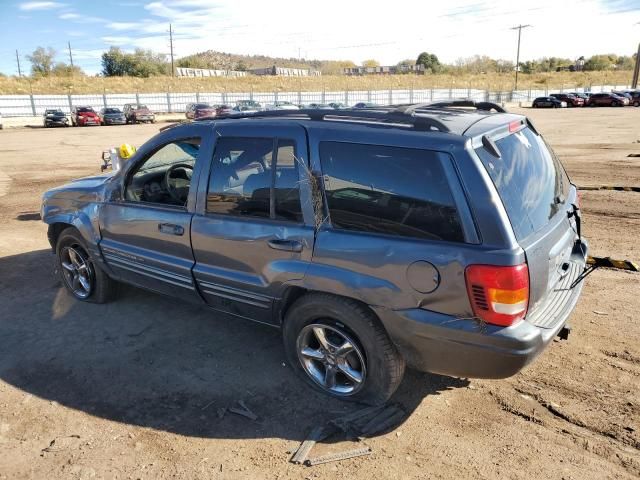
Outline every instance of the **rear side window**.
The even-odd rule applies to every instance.
[[[569,191],[569,180],[563,167],[543,139],[528,128],[524,129],[495,141],[502,158],[497,158],[482,147],[476,150],[487,170],[503,202],[517,239],[521,240],[544,227],[557,212],[565,201]]]
[[[296,159],[295,142],[288,139],[233,137],[224,137],[217,140],[208,189],[206,210],[211,213],[250,217],[259,217],[302,223],[302,214],[300,201],[298,163]]]
[[[441,161],[441,154],[425,150],[349,143],[323,142],[319,145],[327,201],[332,225],[336,228],[341,229],[427,239],[463,242],[464,238],[461,223]]]

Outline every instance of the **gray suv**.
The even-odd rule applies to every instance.
[[[227,314],[230,322],[239,317],[280,327],[289,363],[305,382],[332,396],[374,404],[385,402],[400,385],[406,365],[420,370],[461,377],[502,378],[513,375],[534,359],[555,336],[568,332],[565,325],[580,296],[588,246],[581,236],[577,192],[550,148],[526,117],[507,113],[496,104],[461,102],[338,110],[265,111],[167,127],[141,147],[116,173],[81,179],[44,193],[42,214],[65,287],[79,300],[101,303],[110,298],[118,281],[197,303]]]

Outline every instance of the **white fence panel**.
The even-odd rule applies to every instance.
[[[587,91],[596,92],[628,89],[627,85],[604,85],[585,88],[567,86],[560,89],[523,89],[515,91],[492,92],[480,89],[462,88],[451,88],[355,91],[281,92],[208,92],[182,93],[171,92],[79,95],[0,95],[0,113],[4,116],[26,116],[41,115],[47,108],[59,108],[68,114],[72,106],[91,106],[97,110],[107,106],[121,108],[128,103],[141,103],[147,105],[154,112],[184,112],[189,103],[204,102],[216,105],[223,104],[234,105],[237,101],[251,99],[265,105],[272,104],[276,101],[287,101],[299,105],[336,103],[351,106],[361,102],[372,103],[380,105],[412,103],[424,103],[468,98],[478,101],[509,102],[529,102],[540,96],[545,96],[558,91]]]

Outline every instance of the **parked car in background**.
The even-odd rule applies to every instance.
[[[234,110],[239,111],[260,111],[264,108],[260,103],[254,100],[237,100]]]
[[[122,125],[126,124],[126,119],[124,113],[118,108],[110,107],[100,109],[100,117],[102,125]]]
[[[74,106],[71,110],[71,122],[74,127],[81,126],[97,125],[98,127],[100,124],[100,118],[93,108],[88,106]]]
[[[135,104],[125,104],[123,110],[126,119],[126,123],[133,124],[142,122],[149,123],[155,123],[155,115],[149,109],[146,105],[133,103]]]
[[[359,109],[366,108],[375,108],[379,106],[377,104],[369,102],[358,102],[352,107],[355,108]]]
[[[561,108],[567,106],[566,102],[560,100],[552,96],[545,97],[539,97],[535,99],[532,103],[532,108]]]
[[[558,93],[554,94],[550,94],[550,96],[555,98],[561,101],[566,103],[567,107],[583,107],[585,102],[586,101],[582,98],[569,93]]]
[[[188,107],[185,113],[186,119],[195,119],[207,117],[212,117],[216,116],[216,107],[211,105],[207,103],[191,103]]]
[[[631,104],[635,107],[640,107],[640,90],[635,90],[637,91],[632,91],[628,92],[631,96]]]
[[[287,101],[277,101],[272,104],[266,105],[265,110],[299,110],[299,106]]]
[[[570,92],[567,94],[577,97],[581,98],[585,101],[583,102],[586,103],[586,101],[589,97],[589,95],[588,93],[580,92]]]
[[[334,109],[344,109],[348,107],[343,103],[337,102],[332,102],[328,104],[329,106],[330,107]]]
[[[305,107],[303,108],[312,109],[332,109],[332,108],[329,104],[317,103],[310,103]]]
[[[222,104],[224,105],[217,105],[216,108],[216,116],[229,115],[235,112],[234,108],[230,105],[226,105]]]
[[[625,98],[629,100],[629,105],[632,105],[633,103],[633,98],[631,93],[626,91],[613,91],[610,93],[612,93],[620,97]]]
[[[68,127],[69,123],[68,119],[66,115],[62,110],[58,109],[46,109],[43,115],[43,124],[46,128],[55,126]]]
[[[287,362],[307,384],[334,398],[384,405],[401,383],[406,365],[424,371],[464,378],[505,378],[515,374],[536,358],[558,335],[565,339],[570,331],[565,326],[581,295],[588,247],[581,235],[577,191],[557,158],[528,119],[486,102],[442,102],[436,109],[417,105],[358,112],[349,109],[301,119],[298,112],[281,111],[178,124],[163,130],[148,141],[115,174],[81,179],[44,193],[41,209],[61,282],[75,300],[102,303],[114,295],[117,280],[171,297],[194,301],[235,317],[269,324],[281,329]],[[174,329],[182,328],[178,312]],[[249,368],[266,368],[256,361]]]
[[[611,93],[593,93],[586,102],[586,106],[592,107],[605,106],[618,107],[625,106],[629,104],[629,99],[625,97],[621,97],[615,94]]]

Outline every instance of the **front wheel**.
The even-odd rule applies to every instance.
[[[288,362],[305,382],[321,392],[341,399],[375,405],[384,404],[395,391],[403,378],[405,363],[377,318],[368,308],[352,300],[320,293],[306,295],[297,301],[288,311],[283,325],[283,339]]]
[[[115,289],[115,282],[108,277],[95,263],[88,252],[85,241],[76,228],[70,227],[60,233],[56,246],[57,267],[64,285],[67,289],[77,300],[95,303],[106,303],[112,296]]]

